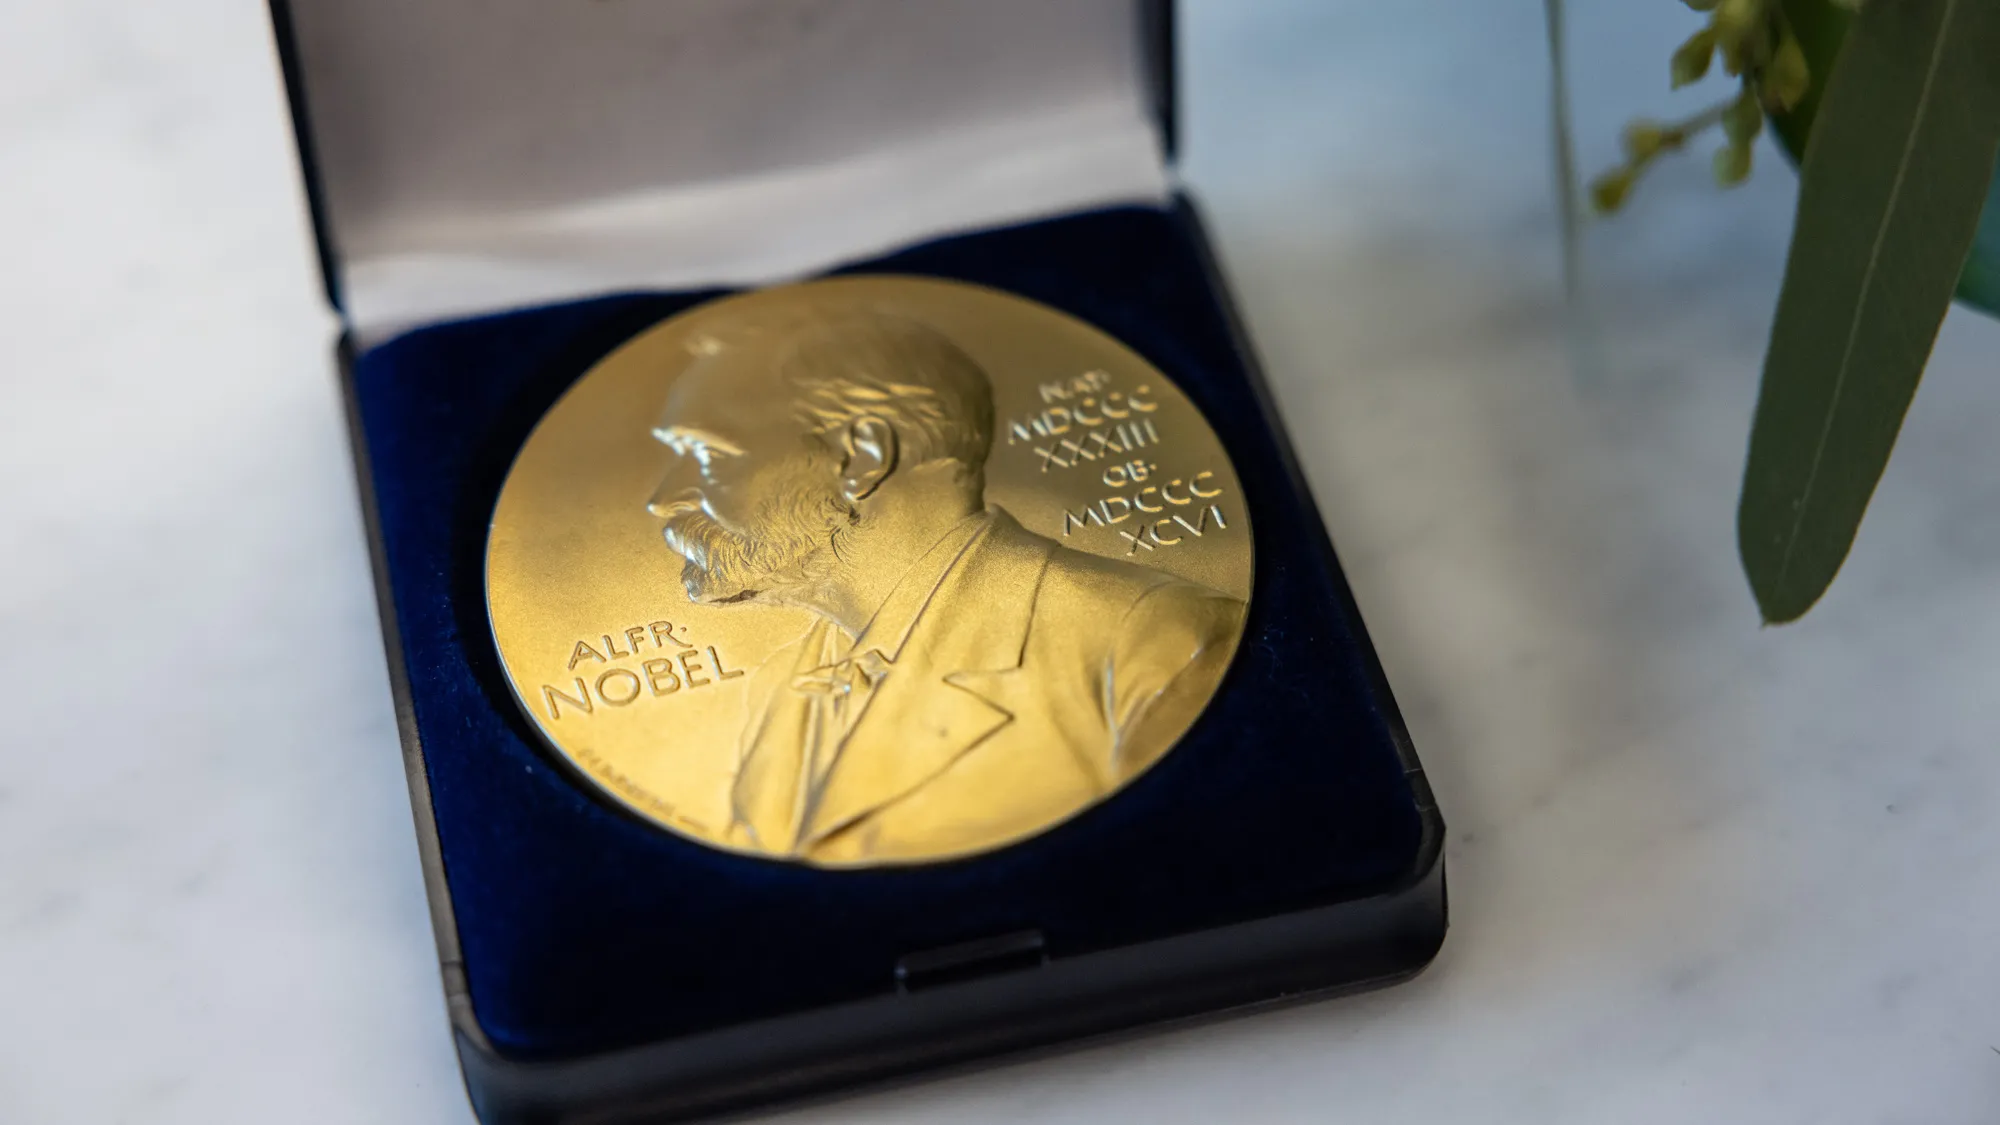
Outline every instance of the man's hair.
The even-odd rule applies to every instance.
[[[793,393],[793,413],[810,434],[824,438],[861,417],[873,416],[893,424],[901,440],[902,456],[914,463],[951,459],[963,466],[968,476],[977,480],[989,455],[995,425],[992,387],[986,374],[972,358],[939,331],[911,319],[861,308],[826,308],[769,318],[744,318],[698,336],[689,347],[698,354],[714,354],[754,341],[774,348],[776,375]]]

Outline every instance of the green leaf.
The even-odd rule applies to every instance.
[[[1788,27],[1781,36],[1778,48],[1766,68],[1761,93],[1768,100],[1783,110],[1789,110],[1800,103],[1810,87],[1811,75],[1809,64],[1801,44],[1795,34]]]
[[[1668,129],[1656,122],[1640,119],[1629,124],[1621,135],[1621,144],[1629,160],[1636,164],[1651,160],[1674,141]]]
[[[1713,173],[1718,184],[1724,187],[1733,187],[1745,182],[1751,173],[1753,162],[1753,150],[1749,143],[1736,143],[1732,142],[1716,152],[1712,162]]]
[[[1732,46],[1750,37],[1760,26],[1765,14],[1761,0],[1721,0],[1714,8],[1713,25],[1719,39],[1725,46]]]
[[[1617,211],[1628,197],[1636,179],[1636,170],[1629,165],[1600,175],[1590,185],[1592,204],[1598,212],[1608,214]]]
[[[1767,623],[1790,622],[1805,613],[1827,588],[1844,560],[1887,460],[1970,248],[2000,146],[2000,4],[1990,0],[1877,0],[1858,13],[1824,88],[1804,158],[1796,224],[1751,434],[1738,525],[1740,552],[1752,588]]]
[[[1754,63],[1762,50],[1766,16],[1761,0],[1721,0],[1712,18],[1711,25],[1716,37],[1718,48],[1723,57],[1726,74],[1733,76],[1742,74]]]
[[[1755,92],[1747,86],[1723,112],[1722,123],[1725,134],[1733,146],[1746,147],[1760,135],[1764,120],[1764,111]]]
[[[1957,297],[1968,305],[2000,318],[2000,168],[1997,168],[1973,251],[1962,274]],[[1787,24],[1796,32],[1813,75],[1829,72],[1853,18],[1852,12],[1834,0],[1781,0]],[[1788,112],[1774,113],[1772,119],[1783,147],[1795,161],[1802,156],[1816,112],[1822,84],[1815,80],[1809,87],[1805,98]]]
[[[1715,33],[1711,28],[1704,28],[1696,32],[1675,51],[1670,62],[1671,85],[1677,89],[1698,81],[1708,73],[1717,45]]]
[[[1786,112],[1773,114],[1773,122],[1782,144],[1795,160],[1802,157],[1824,88],[1853,19],[1853,14],[1825,0],[1782,0],[1781,9],[1787,26],[1794,34],[1807,60],[1811,80],[1803,100]]]

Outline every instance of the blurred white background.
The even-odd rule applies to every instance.
[[[1735,490],[1795,181],[1771,149],[1747,189],[1715,192],[1701,152],[1662,168],[1623,216],[1588,235],[1589,364],[1570,363],[1551,201],[1542,13],[1536,0],[1194,0],[1184,8],[1185,171],[1208,210],[1280,400],[1449,820],[1454,929],[1440,962],[1417,982],[1386,992],[1009,1067],[784,1116],[800,1122],[1064,1122],[1977,1123],[2000,1110],[2000,442],[2000,324],[1954,313],[1854,556],[1828,599],[1800,626],[1763,631],[1734,561]],[[245,0],[0,2],[0,775],[0,1122],[453,1124],[468,1121],[444,1021],[320,298],[263,7]],[[1623,119],[1699,102],[1665,94],[1665,56],[1695,19],[1673,0],[1584,0],[1571,26],[1585,171],[1609,162]]]

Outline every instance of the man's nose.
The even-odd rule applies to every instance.
[[[665,481],[647,504],[648,511],[655,516],[664,519],[669,519],[702,509],[703,497],[698,490],[677,485],[671,481]]]
[[[686,461],[680,461],[663,477],[647,505],[648,511],[656,517],[669,519],[701,508],[703,500],[702,492],[692,483],[696,476]]]

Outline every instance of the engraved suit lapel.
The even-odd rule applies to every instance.
[[[815,805],[806,811],[799,845],[807,848],[919,788],[1014,719],[1015,709],[1008,701],[1019,672],[1034,602],[1052,545],[1022,529],[1006,512],[995,509],[992,525],[940,583],[889,672],[846,740]]]

